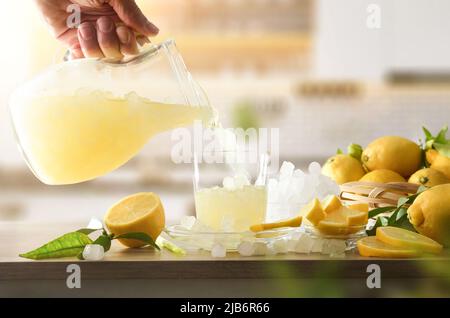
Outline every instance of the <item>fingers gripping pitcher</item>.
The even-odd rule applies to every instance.
[[[84,59],[68,61],[54,66],[16,90],[10,100],[10,112],[18,144],[29,167],[42,182],[52,185],[71,184],[86,181],[105,174],[121,166],[138,153],[148,140],[157,133],[178,127],[191,125],[194,120],[201,120],[205,125],[215,121],[215,114],[202,90],[193,80],[176,48],[174,41],[170,40],[146,49],[141,54],[119,61],[104,59]]]

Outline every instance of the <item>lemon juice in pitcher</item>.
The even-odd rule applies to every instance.
[[[122,62],[88,59],[66,62],[55,66],[42,75],[17,90],[11,99],[10,108],[14,129],[21,149],[28,164],[37,177],[46,184],[70,184],[89,180],[105,174],[119,167],[133,157],[154,134],[178,127],[191,125],[197,119],[206,124],[214,120],[214,111],[209,105],[207,99],[188,73],[181,58],[172,40],[150,48],[138,56]]]
[[[132,93],[122,97],[114,97],[109,93],[101,91],[81,92],[71,96],[43,96],[15,105],[14,114],[16,131],[20,137],[20,142],[34,172],[47,184],[66,184],[84,181],[100,176],[120,166],[134,156],[153,135],[169,129],[188,125],[197,119],[207,121],[211,116],[210,108],[202,107],[194,107],[183,105],[157,103]]]

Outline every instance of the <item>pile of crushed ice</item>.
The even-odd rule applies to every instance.
[[[322,200],[329,195],[339,195],[340,191],[339,186],[331,179],[321,173],[321,167],[319,163],[313,162],[309,165],[307,173],[297,168],[290,162],[284,161],[277,176],[269,179],[267,184],[268,198],[268,207],[266,221],[271,222],[282,219],[285,219],[297,216],[300,208],[315,198]]]
[[[228,243],[235,244],[240,255],[245,256],[267,256],[290,253],[299,253],[303,254],[318,253],[332,257],[343,257],[347,248],[346,240],[336,239],[329,239],[317,237],[313,237],[299,229],[281,238],[268,239],[264,240],[255,238],[250,232],[246,237],[245,232],[238,242],[228,242],[227,236],[220,239],[213,238],[205,234],[204,238],[198,237],[192,240],[182,240],[168,236],[163,233],[165,239],[183,250],[188,254],[193,254],[197,253],[201,250],[210,250],[212,257],[220,258],[226,256]],[[203,231],[207,228],[192,216],[186,216],[181,219],[180,228],[191,231]]]
[[[290,252],[303,254],[318,253],[332,257],[344,257],[347,246],[345,240],[320,238],[311,236],[307,234],[299,232],[295,232],[286,238],[279,238],[268,243],[256,240],[245,239],[239,244],[238,249],[239,254],[243,256],[274,255],[281,254],[285,254]],[[211,253],[214,258],[215,256],[212,251]]]

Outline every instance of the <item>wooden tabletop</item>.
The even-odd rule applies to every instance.
[[[284,255],[253,257],[242,257],[236,253],[228,253],[227,258],[213,258],[206,252],[193,255],[177,256],[166,250],[159,252],[149,248],[133,249],[124,248],[115,240],[111,249],[102,261],[96,262],[80,261],[75,258],[36,261],[19,258],[18,254],[31,250],[67,232],[81,228],[84,224],[42,224],[0,223],[0,280],[46,280],[63,279],[67,277],[66,267],[70,264],[78,263],[82,269],[84,279],[234,279],[307,278],[322,277],[324,272],[340,278],[366,278],[368,264],[379,264],[385,278],[405,279],[412,278],[450,278],[450,257],[448,252],[438,257],[414,259],[381,259],[360,257],[355,253],[342,258],[331,258],[327,256],[315,254],[308,255],[291,253]]]

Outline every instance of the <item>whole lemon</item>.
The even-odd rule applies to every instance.
[[[360,181],[367,182],[390,183],[388,182],[406,182],[406,180],[399,174],[391,170],[385,169],[378,169],[370,172],[363,176],[360,180]]]
[[[404,177],[408,177],[420,168],[421,160],[421,149],[417,144],[405,138],[394,136],[386,136],[377,139],[370,143],[363,152],[361,158],[364,165],[369,171],[380,169],[388,169],[398,173]]]
[[[358,160],[354,158],[349,155],[342,154],[338,154],[328,159],[324,165],[322,169],[322,173],[327,176],[334,180],[336,183],[341,184],[348,182],[355,181],[359,180],[365,173],[362,164]]]
[[[409,179],[408,182],[416,184],[423,185],[429,187],[433,187],[437,185],[443,184],[450,183],[450,179],[446,175],[439,171],[432,168],[426,168],[419,170],[412,175]]]
[[[417,197],[412,205],[407,210],[409,220],[416,230],[421,234],[429,237],[448,247],[450,244],[450,184],[444,184],[442,185],[438,185],[427,190],[422,193]]]
[[[442,155],[437,151],[433,149],[431,149],[426,151],[426,159],[427,161],[430,165],[430,167],[441,172],[449,178],[450,178],[450,158]]]

